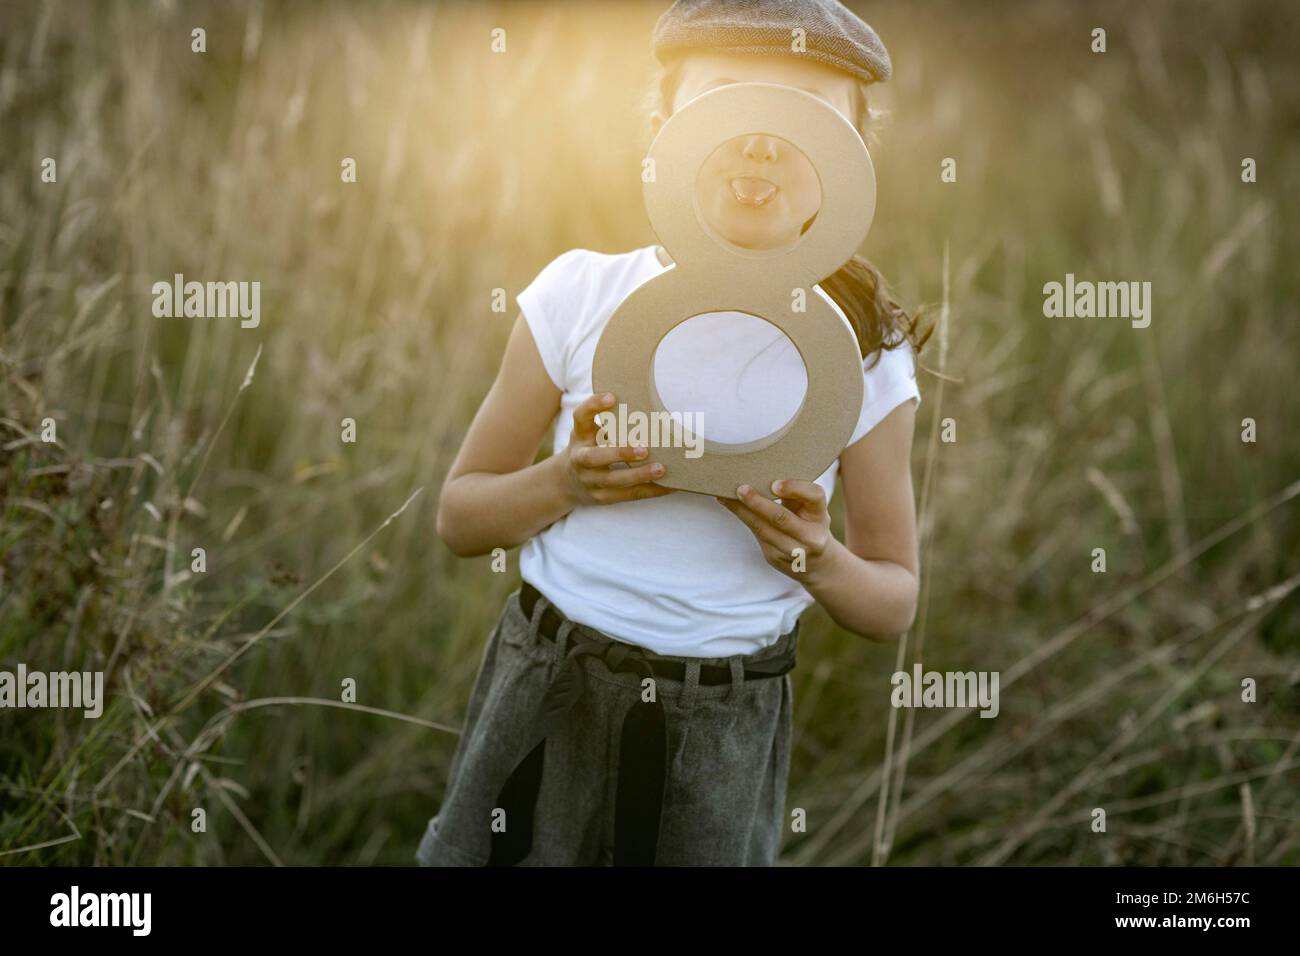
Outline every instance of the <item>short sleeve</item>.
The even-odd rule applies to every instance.
[[[848,443],[852,445],[864,437],[892,411],[906,400],[915,399],[919,407],[921,397],[916,380],[915,365],[909,343],[898,347],[882,351],[874,367],[867,369],[868,363],[874,359],[864,359],[864,390],[862,407],[858,422]]]
[[[560,255],[545,266],[526,288],[517,294],[516,301],[532,334],[546,371],[557,388],[564,392],[571,335],[574,317],[583,314],[583,282],[584,250],[574,249]]]

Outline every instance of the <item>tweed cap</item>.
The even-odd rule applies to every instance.
[[[676,0],[657,22],[652,39],[652,51],[662,64],[687,51],[702,50],[742,54],[803,56],[826,63],[869,83],[888,80],[893,70],[889,55],[877,32],[837,0]],[[803,29],[805,51],[796,53],[792,46],[795,28]]]

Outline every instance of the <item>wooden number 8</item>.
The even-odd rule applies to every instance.
[[[678,325],[700,314],[731,311],[749,314],[775,325],[792,341],[806,366],[808,386],[799,410],[782,428],[760,439],[743,443],[721,443],[704,439],[700,456],[686,457],[690,443],[655,448],[654,458],[667,466],[659,485],[735,499],[737,486],[745,482],[770,498],[772,481],[785,478],[816,480],[833,462],[848,442],[859,417],[863,393],[862,357],[851,325],[813,286],[849,261],[869,232],[875,205],[875,174],[868,151],[855,127],[823,99],[790,87],[766,83],[738,83],[711,90],[693,100],[664,123],[649,151],[654,175],[645,185],[645,202],[651,225],[675,265],[634,289],[611,316],[594,352],[593,393],[613,392],[629,412],[666,413],[653,379],[654,357],[661,339]],[[696,207],[695,181],[700,166],[718,146],[738,136],[760,132],[786,140],[804,152],[820,179],[822,203],[810,229],[790,247],[770,250],[741,249],[713,236]],[[805,312],[792,311],[795,289],[804,289]]]

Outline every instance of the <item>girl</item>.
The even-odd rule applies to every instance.
[[[510,595],[487,644],[441,809],[430,822],[416,856],[423,865],[574,864],[772,865],[780,849],[790,749],[793,668],[800,614],[815,600],[845,629],[872,638],[894,637],[910,628],[916,610],[918,565],[910,453],[918,391],[915,381],[916,322],[889,297],[877,272],[859,256],[820,284],[854,327],[863,359],[864,398],[857,426],[841,456],[816,481],[778,480],[768,497],[742,484],[736,500],[675,491],[656,483],[666,473],[649,449],[598,443],[598,415],[616,408],[617,395],[590,395],[592,358],[603,327],[628,292],[672,266],[664,249],[651,246],[616,256],[576,248],[554,259],[518,297],[520,310],[499,370],[443,486],[437,520],[438,535],[460,557],[520,546],[521,588]],[[827,101],[866,135],[868,84],[889,78],[889,57],[872,29],[837,3],[760,0],[742,6],[720,2],[675,3],[655,27],[654,50],[662,65],[652,130],[696,96],[723,83],[761,81],[797,86]],[[684,322],[662,343],[654,374],[667,407],[695,407],[707,424],[738,395],[743,413],[706,432],[717,441],[745,441],[774,431],[799,406],[804,370],[797,350],[775,326],[738,313],[721,313]],[[698,207],[719,236],[742,247],[771,248],[796,240],[817,214],[820,187],[806,158],[790,144],[758,133],[724,144],[706,161],[696,184]],[[838,471],[845,487],[845,541],[831,535],[828,506]],[[533,465],[539,443],[554,422],[553,455]],[[802,30],[803,50],[790,42]]]

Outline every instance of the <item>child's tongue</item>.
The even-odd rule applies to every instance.
[[[764,179],[753,177],[738,177],[731,180],[730,184],[736,199],[745,204],[758,206],[766,203],[775,195],[777,188],[774,184]]]

